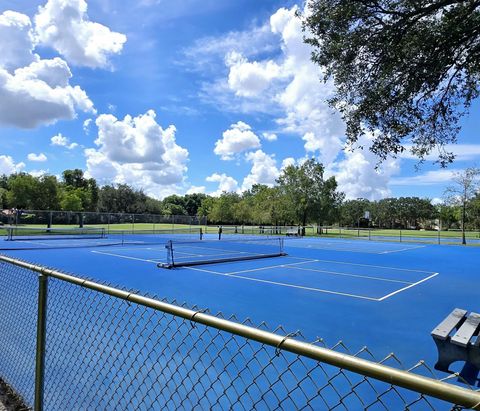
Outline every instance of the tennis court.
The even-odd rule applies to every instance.
[[[219,240],[216,234],[204,234],[199,230],[191,229],[177,232],[143,232],[139,233],[92,231],[67,236],[53,230],[42,236],[21,233],[13,240],[1,242],[2,254],[138,292],[197,307],[202,313],[206,307],[213,313],[221,312],[224,317],[236,316],[239,321],[246,319],[252,324],[268,323],[270,330],[280,325],[283,334],[300,331],[307,342],[321,339],[330,345],[342,340],[354,353],[365,346],[379,358],[387,357],[393,351],[407,368],[422,358],[431,369],[436,361],[436,349],[430,335],[431,330],[455,307],[473,310],[478,307],[479,295],[475,270],[479,262],[478,248],[414,243],[401,243],[324,238],[297,238],[227,234]],[[111,313],[111,319],[115,323],[115,314]]]
[[[63,236],[33,239],[21,238],[5,244],[18,250],[4,250],[3,253],[77,274],[192,304],[255,321],[265,321],[274,326],[281,324],[289,330],[299,329],[312,338],[319,336],[332,342],[340,339],[359,346],[367,345],[380,355],[394,351],[404,358],[435,360],[435,349],[428,333],[455,306],[475,307],[478,302],[478,289],[469,285],[474,281],[479,252],[477,248],[338,239],[304,238],[283,238],[284,247],[280,250],[275,237],[224,235],[221,241],[213,234],[204,235],[202,241],[197,230],[174,233],[93,233],[90,237],[67,238]],[[166,243],[173,238],[177,261],[199,261],[202,265],[166,269],[156,266],[167,263]],[[230,262],[231,257],[242,259],[270,254],[276,257]],[[203,265],[212,259],[220,262]]]

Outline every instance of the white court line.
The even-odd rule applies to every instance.
[[[433,272],[421,270],[409,269],[394,267],[375,265],[356,263],[338,261],[317,259],[316,261],[323,262],[338,264],[352,265],[357,266],[368,267],[385,269],[412,272],[417,272],[421,273],[432,274]]]
[[[374,254],[376,255],[381,254],[377,251],[368,251],[356,249],[336,248],[328,247],[308,246],[305,246],[301,247],[296,247],[311,250],[319,250],[336,251],[340,251],[357,253],[370,254]],[[288,246],[287,244],[286,249]]]
[[[380,302],[385,300],[397,294],[422,283],[438,275],[438,272],[415,283],[409,285],[380,298],[369,297],[365,296],[322,289],[272,281],[268,280],[257,279],[236,275],[233,273],[222,273],[210,270],[202,269],[194,267],[182,267],[191,270],[205,272],[211,274],[223,276],[231,278],[237,278],[245,280],[293,288],[316,292],[338,295],[354,298]],[[162,260],[154,260],[144,259],[105,252],[92,250],[92,253],[107,255],[115,257],[139,261],[156,264]],[[343,264],[365,266],[369,266],[371,265],[341,262],[339,263]],[[311,260],[302,262],[304,263],[320,261],[332,262],[334,261],[322,260]],[[294,263],[290,264],[283,264],[283,266],[288,265],[297,265],[303,263]],[[422,272],[426,273],[425,271],[413,270],[404,270],[407,271]],[[386,268],[390,267],[375,266],[371,266],[372,267]],[[391,268],[389,269],[402,270],[401,268]],[[265,269],[276,267],[274,266],[262,268]],[[260,269],[252,269],[251,271],[255,271]]]
[[[97,251],[93,250],[91,252],[93,253],[107,255],[116,257],[121,258],[127,259],[140,261],[152,263],[156,263],[155,264],[162,261],[163,260],[155,260],[145,259],[133,257],[111,253],[101,251]]]
[[[258,268],[245,270],[230,272],[227,274],[234,275],[243,273],[252,272],[266,270],[274,268],[281,268],[283,267],[294,266],[291,268],[299,270],[318,272],[342,276],[368,279],[389,282],[405,284],[413,284],[412,282],[404,281],[400,280],[390,279],[379,277],[374,277],[366,275],[361,275],[325,270],[313,269],[297,267],[297,265],[320,261],[321,260],[309,260],[311,261],[306,261],[295,263],[286,264],[271,266],[262,267]]]
[[[316,260],[310,260],[306,261],[303,261],[295,263],[291,263],[275,265],[251,269],[236,271],[232,272],[228,272],[229,275],[234,275],[243,273],[259,271],[274,268],[278,268],[308,263],[318,261]]]
[[[350,248],[338,248],[328,247],[328,245],[336,245],[339,241],[334,240],[333,242],[322,243],[323,247],[318,245],[314,242],[309,242],[305,245],[291,246],[295,248],[314,249],[325,250],[340,251],[360,253],[373,254],[377,255],[382,254],[393,253],[407,251],[415,249],[428,247],[427,245],[413,246],[406,248],[382,251],[371,251],[360,248],[362,247]],[[358,242],[360,240],[353,240],[349,242],[347,241],[342,241],[343,244],[353,245],[354,242]],[[286,246],[288,247],[288,243]]]
[[[188,269],[227,277],[257,282],[286,287],[300,289],[310,291],[344,296],[372,301],[380,301],[376,298],[359,295],[339,292],[310,287],[295,285],[291,284],[259,279],[223,273],[191,267],[183,267]]]
[[[425,278],[417,282],[403,288],[395,291],[385,296],[384,296],[377,300],[378,301],[383,301],[401,292],[420,284],[432,278],[436,277],[439,273],[437,272],[428,277]]]
[[[389,282],[405,284],[413,284],[413,283],[406,281],[392,279],[388,279],[380,277],[374,277],[366,275],[361,275],[331,271],[325,270],[313,269],[297,267],[293,267],[293,269],[301,270],[305,271],[309,271],[325,273],[341,276],[345,276],[350,277],[367,279],[374,280]]]
[[[381,254],[386,254],[399,252],[408,251],[415,249],[424,248],[426,247],[426,245],[422,245],[420,246],[416,246],[408,248],[399,249],[397,250],[385,251],[378,253]]]

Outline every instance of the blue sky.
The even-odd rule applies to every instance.
[[[0,173],[25,172],[59,174],[66,168],[80,168],[101,183],[128,183],[158,198],[174,193],[201,192],[217,194],[224,190],[244,190],[256,183],[272,184],[285,166],[313,156],[326,165],[327,175],[336,175],[340,188],[351,198],[362,197],[377,199],[389,196],[413,195],[439,199],[455,171],[479,164],[480,146],[476,141],[480,122],[480,102],[475,102],[468,118],[464,119],[456,148],[457,161],[445,170],[429,161],[416,170],[417,160],[407,154],[388,160],[375,170],[377,159],[367,150],[344,151],[344,126],[339,116],[324,103],[332,91],[332,85],[320,82],[321,69],[309,62],[309,49],[302,41],[302,31],[294,10],[303,6],[295,1],[251,0],[220,1],[216,0],[126,0],[121,2],[110,0],[25,0],[19,1],[3,0],[0,6]],[[367,135],[361,143],[368,148],[370,140]]]

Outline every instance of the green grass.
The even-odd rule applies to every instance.
[[[439,231],[386,229],[344,228],[333,227],[329,228],[323,228],[322,234],[317,234],[313,225],[305,228],[306,236],[334,237],[341,238],[362,238],[366,239],[370,237],[373,239],[380,237],[386,237],[386,239],[396,241],[401,239],[406,241],[410,238],[422,238],[430,240],[433,242],[437,240],[439,233],[441,239],[445,240],[452,239],[460,239],[462,235],[461,230],[445,230]],[[85,224],[84,227],[94,227],[103,228],[111,230],[123,230],[127,231],[138,230],[155,230],[178,228],[178,229],[191,227],[202,228],[206,233],[213,234],[218,232],[218,225],[202,226],[191,226],[187,224],[155,223],[121,223],[117,224]],[[259,225],[243,225],[243,232],[246,234],[259,234]],[[466,231],[466,239],[479,239],[480,235],[479,231]],[[45,228],[45,224],[27,224],[20,227]],[[79,226],[75,225],[60,224],[52,226],[56,228],[73,228]],[[6,236],[6,229],[0,227],[0,236]],[[224,232],[229,233],[228,228],[233,226],[225,225]],[[241,225],[238,225],[238,231],[241,232]]]
[[[425,230],[385,229],[370,229],[360,228],[360,230],[353,228],[346,229],[332,228],[327,228],[323,235],[337,237],[341,236],[350,237],[369,237],[369,233],[371,236],[400,237],[407,237],[430,238],[434,239],[438,238],[439,233],[441,238],[461,238],[462,234],[461,231],[443,230],[439,232],[431,230],[429,231]],[[465,231],[466,238],[480,238],[479,231]]]
[[[107,230],[122,230],[126,231],[139,230],[159,230],[163,229],[168,230],[173,228],[177,229],[195,227],[199,228],[202,226],[193,226],[182,224],[174,224],[159,223],[155,224],[151,223],[137,223],[133,225],[132,223],[124,223],[120,224],[85,224],[84,227],[97,228],[104,228]],[[19,225],[19,227],[26,228],[46,228],[46,224],[30,224],[26,225]],[[61,224],[57,225],[53,225],[52,228],[78,228],[78,225],[72,225]],[[7,230],[0,227],[0,236],[7,236]]]

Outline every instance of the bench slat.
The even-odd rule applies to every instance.
[[[480,315],[475,313],[471,313],[467,318],[463,324],[457,331],[455,335],[451,339],[451,343],[461,346],[466,347],[474,334],[480,323]]]
[[[446,339],[454,328],[463,320],[468,311],[456,308],[431,332],[431,335],[442,340]]]

